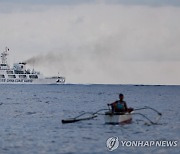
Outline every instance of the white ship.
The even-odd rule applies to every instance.
[[[30,69],[26,69],[26,64],[25,62],[15,63],[11,69],[7,62],[7,58],[9,49],[6,47],[4,52],[1,53],[0,73],[0,84],[64,84],[65,82],[65,78],[61,76],[47,77],[45,77],[39,72],[34,71],[34,69],[31,71]]]

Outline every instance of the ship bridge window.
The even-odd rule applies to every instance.
[[[25,74],[24,71],[19,71],[15,70],[15,74]]]
[[[14,75],[8,75],[8,78],[16,78],[16,76]]]
[[[7,64],[0,64],[0,66],[7,66]]]
[[[7,71],[7,74],[13,74],[13,71]]]
[[[19,78],[23,79],[21,78],[27,78],[26,75],[19,75]]]
[[[0,78],[5,78],[5,76],[1,74],[0,73]]]
[[[29,75],[29,78],[34,79],[38,79],[38,76],[36,75]]]

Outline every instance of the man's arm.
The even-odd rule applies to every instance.
[[[110,104],[106,104],[109,106],[113,106],[118,102],[116,101]]]
[[[124,101],[125,112],[126,111],[128,110],[126,102]]]

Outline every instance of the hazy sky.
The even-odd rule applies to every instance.
[[[98,83],[133,84],[180,84],[180,1],[178,0],[25,0],[0,0],[0,50],[3,51],[6,46],[10,48],[9,62],[12,66],[13,62],[25,61],[29,62],[29,67],[32,68],[33,62],[36,69],[40,71],[47,76],[60,74],[65,76],[68,83]]]

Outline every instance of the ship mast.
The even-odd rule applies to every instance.
[[[6,47],[4,52],[0,54],[2,55],[1,56],[2,64],[7,64],[7,59],[9,48]]]

